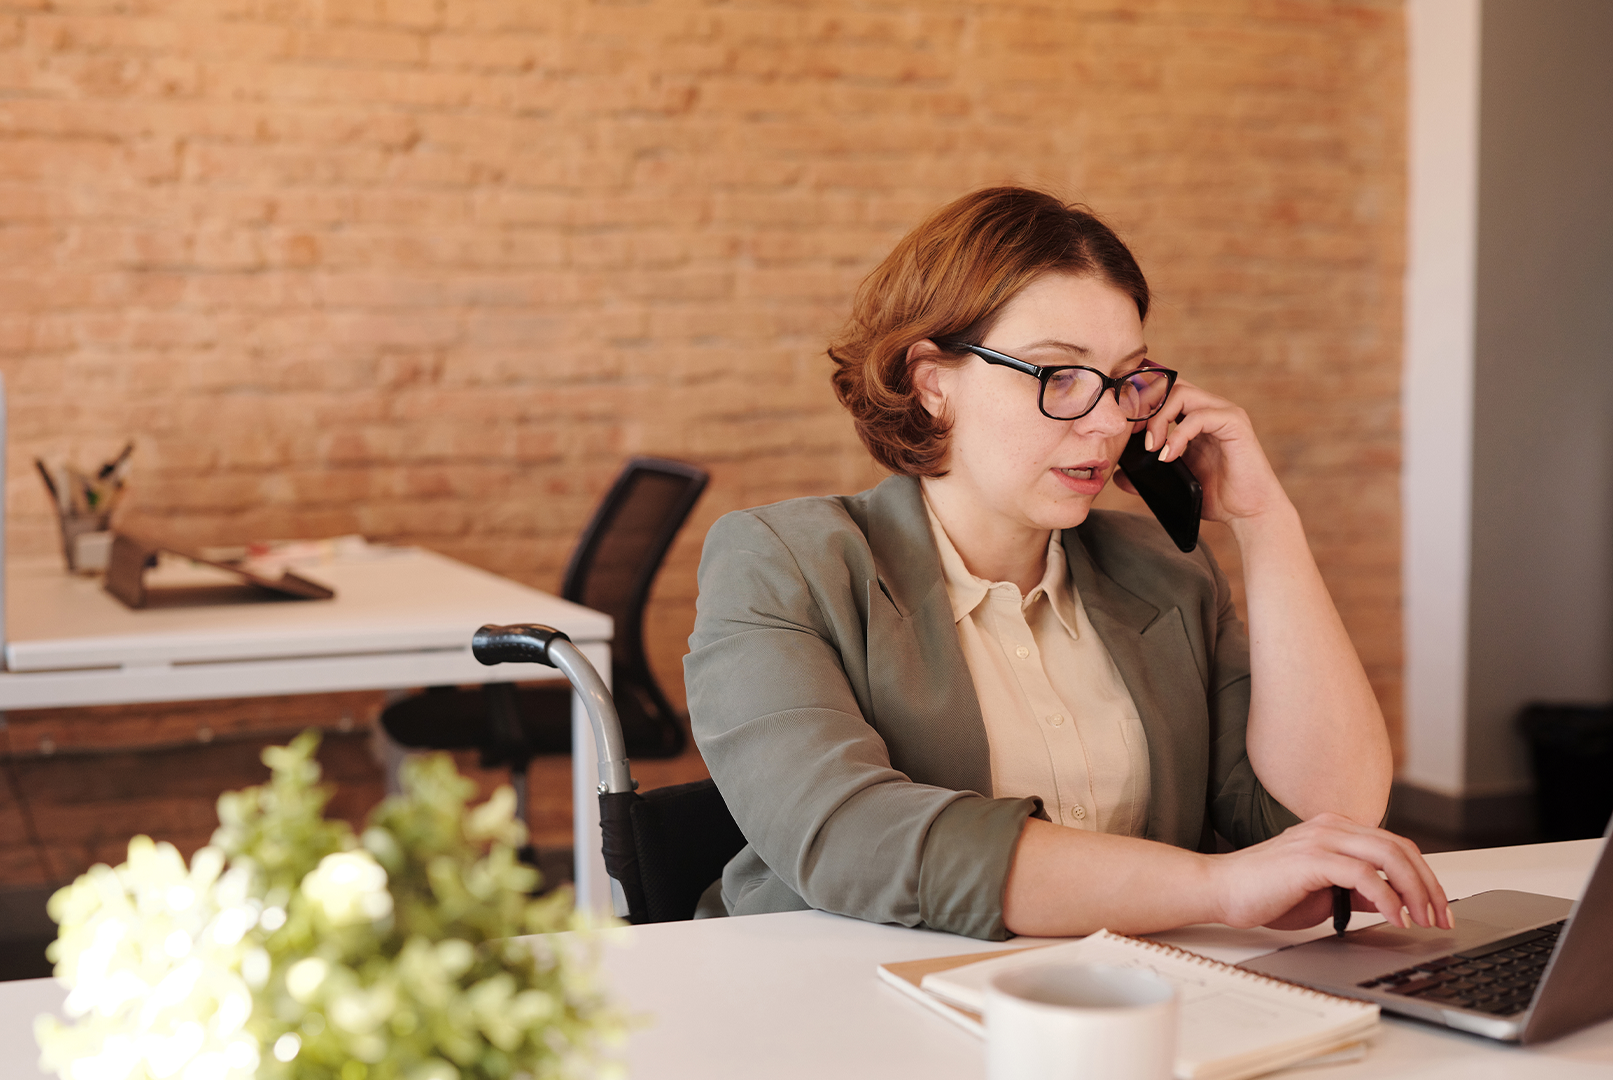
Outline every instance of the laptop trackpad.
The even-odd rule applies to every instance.
[[[1499,889],[1451,902],[1455,927],[1451,931],[1413,927],[1401,929],[1385,924],[1350,932],[1341,938],[1331,935],[1246,961],[1238,966],[1301,984],[1334,988],[1354,987],[1359,982],[1430,959],[1482,945],[1528,928],[1566,918],[1573,904],[1567,899]]]

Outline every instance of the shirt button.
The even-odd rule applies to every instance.
[[[1075,805],[1069,812],[1070,816],[1076,820],[1084,820],[1086,813],[1084,807],[1080,805]]]
[[[1061,726],[1064,722],[1065,717],[1061,714],[1054,714],[1048,718],[1048,722],[1055,727]]]
[[[1022,645],[1015,650],[1016,654],[1020,659],[1026,659],[1029,655],[1029,649]]]

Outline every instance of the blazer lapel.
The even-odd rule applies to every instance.
[[[867,657],[874,725],[886,741],[893,767],[924,782],[991,796],[990,753],[977,695],[959,644],[937,550],[929,525],[918,480],[910,477],[891,477],[872,490],[868,503],[867,538],[874,557],[876,578],[867,581]]]
[[[1209,760],[1209,718],[1201,665],[1195,657],[1179,607],[1163,611],[1127,590],[1093,561],[1075,529],[1065,529],[1062,535],[1074,583],[1092,624],[1110,654],[1136,706],[1147,737],[1150,768],[1150,801],[1146,837],[1191,849],[1200,847],[1204,830],[1207,780],[1203,763]]]

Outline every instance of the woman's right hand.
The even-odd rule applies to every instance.
[[[1393,926],[1415,925],[1450,929],[1452,925],[1448,901],[1438,880],[1414,843],[1387,831],[1363,826],[1339,814],[1325,813],[1291,827],[1268,841],[1210,859],[1212,894],[1220,912],[1218,921],[1237,928],[1264,926],[1280,929],[1310,927],[1325,921],[1331,910],[1331,888],[1338,885],[1352,890],[1352,905],[1359,910],[1378,910]]]

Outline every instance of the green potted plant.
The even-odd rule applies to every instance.
[[[601,1052],[620,1037],[622,1025],[593,978],[596,940],[564,889],[534,901],[537,873],[515,858],[526,828],[513,818],[514,794],[505,786],[479,807],[467,805],[475,789],[444,754],[411,760],[402,770],[403,794],[378,804],[361,834],[323,814],[330,793],[318,784],[317,735],[307,732],[288,745],[265,750],[271,781],[219,798],[220,828],[187,865],[174,846],[136,836],[121,867],[96,866],[52,897],[49,908],[61,931],[49,954],[68,992],[65,1022],[47,1015],[35,1023],[44,1068],[70,1080],[490,1080],[575,1076],[614,1068]]]

